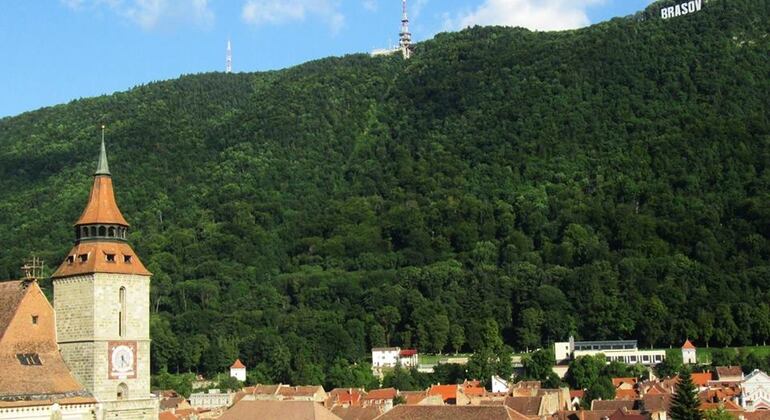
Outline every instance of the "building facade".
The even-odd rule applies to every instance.
[[[121,213],[116,203],[103,139],[101,150],[87,206],[74,226],[75,244],[52,277],[53,281],[57,337],[61,354],[72,373],[99,402],[105,418],[136,419],[156,419],[158,415],[157,400],[150,392],[150,357],[149,312],[150,274],[126,240],[129,225]]]
[[[558,342],[554,344],[555,359],[557,364],[566,364],[578,357],[585,356],[593,356],[598,354],[602,354],[606,357],[608,362],[616,361],[631,365],[635,364],[652,365],[658,364],[665,360],[666,354],[665,350],[639,350],[636,340],[592,341],[576,341],[571,336],[568,342]]]
[[[746,376],[741,385],[742,390],[741,399],[741,404],[744,409],[749,412],[760,410],[770,410],[770,376],[759,370],[755,370]]]

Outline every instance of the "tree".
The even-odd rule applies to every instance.
[[[670,413],[673,420],[702,420],[703,414],[700,410],[700,401],[697,394],[697,390],[692,380],[691,374],[689,370],[685,369],[679,374],[679,380],[676,387],[675,393],[672,399]]]
[[[594,356],[582,356],[577,358],[570,362],[568,370],[565,379],[573,389],[590,389],[600,377],[605,369],[606,360],[603,354],[598,354]]]
[[[585,398],[581,401],[585,408],[590,408],[591,402],[596,399],[603,400],[611,400],[615,398],[615,394],[616,392],[611,380],[608,376],[600,376],[586,388]]]
[[[717,409],[707,410],[703,412],[703,420],[731,420],[735,418],[731,414],[727,412],[722,404],[720,404]]]
[[[452,349],[456,355],[461,349],[465,342],[465,332],[462,326],[457,324],[453,324],[450,329],[450,336],[449,338]]]

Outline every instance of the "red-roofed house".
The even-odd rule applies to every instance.
[[[371,390],[364,396],[363,401],[364,406],[375,406],[382,407],[384,412],[390,410],[393,406],[393,399],[400,394],[398,392],[395,388],[386,388],[384,389],[379,389]]]
[[[697,364],[696,352],[696,348],[688,338],[681,348],[683,360],[683,364]]]
[[[433,385],[428,391],[428,396],[440,396],[446,405],[467,405],[471,402],[466,395],[462,392],[460,385],[439,385]]]
[[[242,382],[246,382],[246,366],[238,358],[230,368],[230,376]]]
[[[329,392],[326,406],[330,408],[339,406],[343,407],[358,406],[362,405],[363,396],[367,394],[363,389],[351,388],[335,388]]]
[[[711,372],[705,372],[701,373],[691,373],[692,380],[695,385],[700,388],[708,388],[709,384],[713,376]]]

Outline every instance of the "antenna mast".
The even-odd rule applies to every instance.
[[[33,257],[25,263],[21,268],[24,273],[24,281],[34,281],[39,279],[42,275],[43,265],[43,261],[35,256],[31,256]]]
[[[400,35],[400,39],[399,46],[405,59],[410,58],[411,54],[411,34],[409,30],[409,21],[407,13],[407,0],[402,0],[402,22]]]
[[[226,53],[226,67],[225,72],[228,73],[232,73],[232,54],[231,43],[229,39],[228,38]]]

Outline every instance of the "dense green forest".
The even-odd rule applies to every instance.
[[[765,343],[770,337],[770,9],[765,0],[712,0],[697,14],[661,21],[658,2],[639,14],[572,31],[540,33],[517,28],[474,27],[417,44],[413,59],[359,55],[325,59],[271,73],[193,75],[141,86],[124,93],[81,100],[0,120],[0,278],[18,278],[21,262],[33,252],[45,260],[50,274],[72,245],[72,226],[86,202],[98,148],[98,126],[104,123],[118,203],[132,226],[130,241],[154,275],[151,300],[154,371],[215,373],[241,357],[257,381],[339,384],[364,381],[361,369],[371,346],[398,345],[428,352],[472,351],[481,354],[537,348],[572,335],[585,339],[637,338],[643,346],[679,345],[686,336],[702,347]]]

